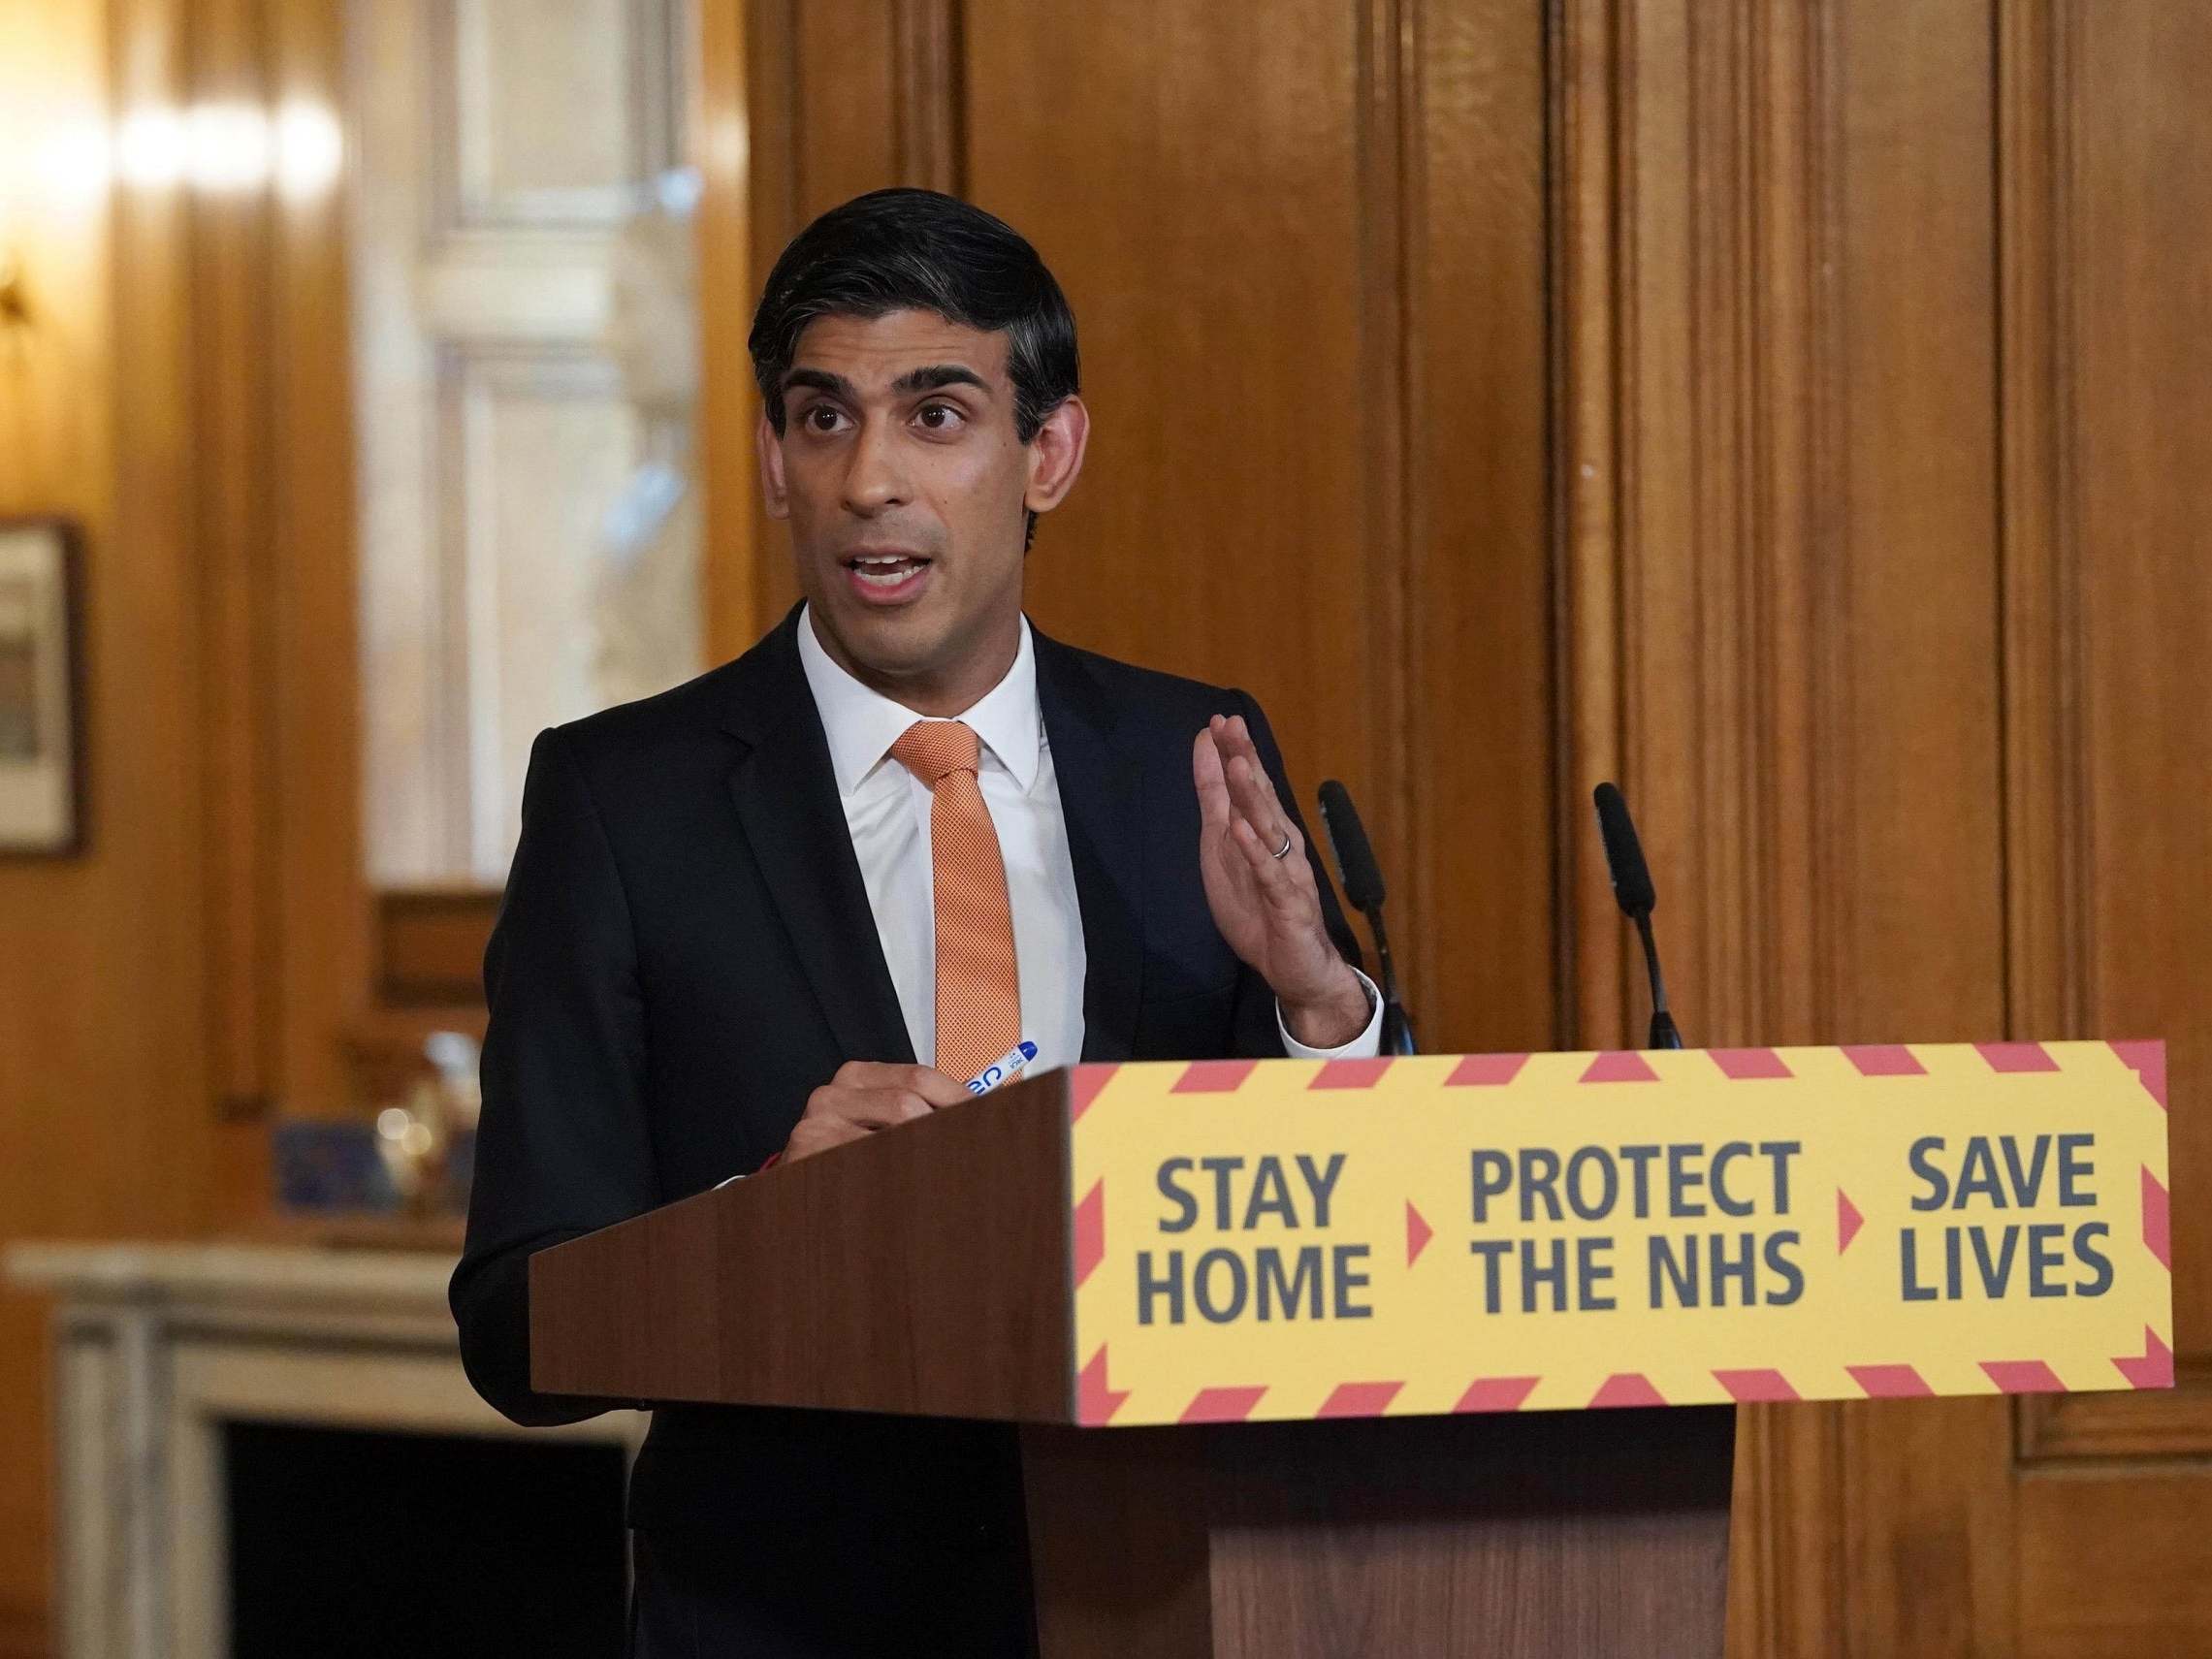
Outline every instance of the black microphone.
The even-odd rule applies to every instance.
[[[1654,1049],[1681,1049],[1684,1044],[1669,1010],[1651,917],[1655,906],[1655,890],[1625,800],[1616,784],[1609,782],[1598,783],[1592,795],[1615,896],[1623,912],[1637,927],[1646,960],[1653,1005],[1647,1047]]]
[[[1324,829],[1346,901],[1366,918],[1375,942],[1383,1005],[1380,1052],[1386,1055],[1410,1055],[1417,1052],[1409,1018],[1399,998],[1382,912],[1385,891],[1381,871],[1348,792],[1341,782],[1330,779],[1320,785],[1319,804]]]

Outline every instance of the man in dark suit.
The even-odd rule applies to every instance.
[[[1247,696],[1115,662],[1046,639],[1022,615],[1022,572],[1036,524],[1074,484],[1087,439],[1072,315],[1034,249],[1001,221],[947,197],[903,189],[865,196],[822,217],[792,242],[768,279],[750,342],[764,402],[758,444],[766,505],[788,524],[804,604],[744,656],[674,690],[541,734],[525,783],[522,837],[484,971],[491,1013],[467,1244],[451,1292],[468,1375],[489,1402],[523,1423],[568,1421],[620,1403],[541,1395],[529,1387],[527,1262],[531,1253],[716,1185],[965,1101],[964,1077],[1025,1037],[1043,1068],[1084,1061],[1375,1053],[1378,1003],[1304,833],[1266,722]],[[1012,1438],[991,1427],[838,1414],[685,1407],[658,1411],[630,1481],[639,1654],[1019,1656],[1033,1643]]]

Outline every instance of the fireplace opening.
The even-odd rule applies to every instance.
[[[527,1654],[535,1659],[600,1659],[623,1650],[626,1586],[623,1451],[616,1446],[420,1433],[380,1432],[240,1421],[225,1425],[233,1659],[374,1659]]]

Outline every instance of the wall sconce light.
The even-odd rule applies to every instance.
[[[71,235],[89,224],[108,188],[107,141],[104,128],[90,112],[72,109],[42,110],[19,103],[0,106],[0,339],[16,339],[41,320],[28,271],[51,233]]]
[[[18,259],[12,250],[0,246],[0,332],[27,326],[32,318]]]

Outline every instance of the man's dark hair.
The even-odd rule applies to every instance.
[[[1027,239],[989,212],[943,193],[904,187],[869,192],[820,215],[788,244],[770,272],[749,335],[749,347],[767,417],[779,436],[785,431],[783,384],[805,328],[817,318],[834,315],[873,319],[900,309],[924,309],[967,328],[1009,335],[1008,369],[1015,395],[1014,421],[1018,441],[1028,444],[1050,413],[1079,389],[1075,322],[1060,287]]]

